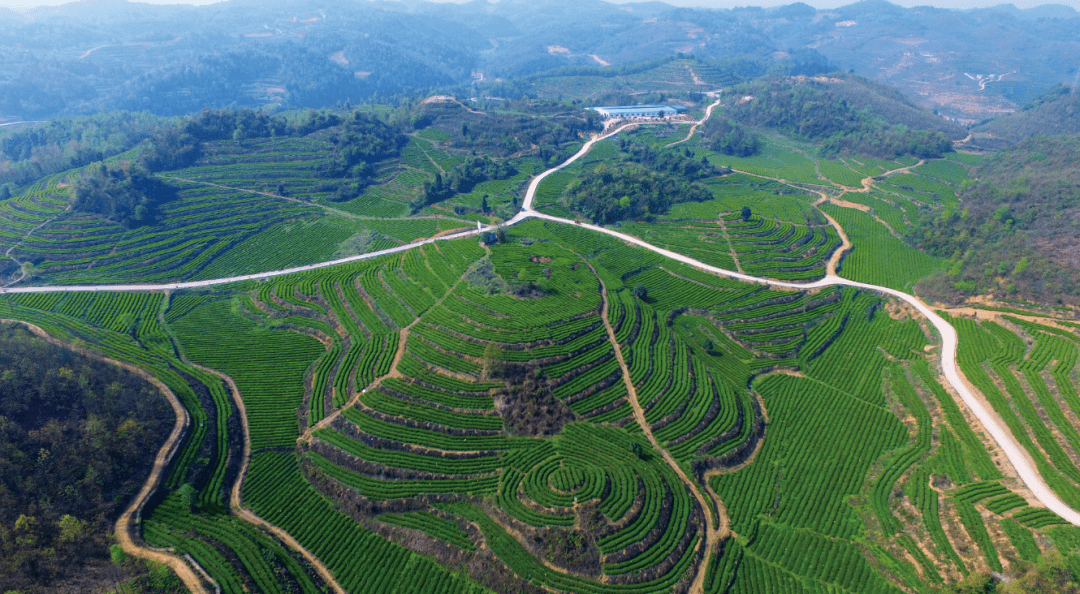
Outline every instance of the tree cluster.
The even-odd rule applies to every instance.
[[[456,103],[426,103],[414,114],[413,125],[417,129],[430,127],[448,133],[449,139],[445,142],[452,148],[475,151],[498,157],[538,154],[549,164],[570,155],[565,152],[569,145],[580,141],[582,136],[603,129],[599,114],[590,110],[574,108],[552,101],[522,101],[506,102],[499,107],[505,112],[475,113],[464,109]]]
[[[119,166],[110,166],[100,162],[91,164],[86,171],[73,185],[74,199],[72,205],[73,210],[80,212],[98,214],[119,224],[126,229],[155,222],[159,205],[177,197],[176,187],[152,176],[148,170],[141,165],[122,161]]]
[[[175,170],[193,165],[201,155],[201,143],[232,139],[238,141],[279,136],[302,136],[341,124],[342,120],[337,114],[320,110],[310,110],[303,119],[291,122],[280,116],[273,116],[260,111],[242,108],[214,110],[204,108],[198,115],[186,118],[178,125],[157,129],[150,138],[140,157],[140,162],[151,171]]]
[[[509,179],[518,173],[517,169],[507,160],[496,161],[485,155],[481,157],[470,157],[453,168],[447,179],[437,173],[433,181],[425,182],[423,192],[412,205],[413,212],[417,212],[425,206],[445,200],[457,194],[470,192],[478,184],[485,181]]]
[[[0,591],[37,589],[60,579],[74,577],[85,564],[109,562],[107,531],[146,477],[160,444],[172,423],[172,413],[161,394],[147,382],[134,375],[45,342],[18,326],[0,326],[0,464]]]
[[[708,188],[700,184],[689,182],[685,178],[671,174],[654,172],[637,163],[628,162],[612,165],[601,165],[574,182],[568,187],[564,196],[568,207],[583,214],[596,224],[612,223],[622,220],[642,218],[666,213],[673,204],[684,202],[702,202],[714,198]]]
[[[710,141],[711,150],[727,155],[741,157],[748,157],[758,153],[761,145],[760,135],[748,131],[737,123],[725,118],[713,117],[708,120],[702,128],[702,136]]]
[[[322,176],[332,178],[344,178],[348,180],[340,185],[332,200],[339,201],[350,199],[360,194],[364,188],[372,182],[375,176],[375,163],[398,155],[406,140],[399,130],[374,117],[359,112],[355,112],[343,122],[337,135],[333,140],[335,147],[333,152],[319,168],[319,172]]]
[[[171,125],[172,118],[162,118],[146,113],[112,112],[88,116],[58,119],[37,125],[12,128],[0,128],[0,186],[10,183],[17,186],[28,184],[43,176],[58,173],[99,161],[131,149],[152,135],[157,128]]]
[[[688,149],[681,151],[673,149],[663,150],[657,150],[647,145],[635,143],[621,139],[619,144],[622,160],[643,165],[655,172],[681,177],[691,181],[730,174],[729,168],[713,166],[707,159],[703,158],[699,160],[695,159],[692,152]]]
[[[554,396],[545,378],[535,362],[519,363],[505,361],[497,347],[493,343],[485,351],[484,364],[486,378],[505,381],[505,387],[498,390],[495,397],[496,408],[503,420],[508,431],[514,435],[538,437],[550,436],[559,433],[564,425],[575,420],[575,415],[564,403]]]
[[[973,573],[956,584],[944,587],[937,592],[943,594],[1080,594],[1080,577],[1075,573],[1076,563],[1075,555],[1066,556],[1056,550],[1044,554],[1035,564],[1022,563],[1017,576],[1007,582],[1001,580],[997,577],[983,573]]]

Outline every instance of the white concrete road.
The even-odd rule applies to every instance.
[[[1005,454],[1021,479],[1037,499],[1049,509],[1074,525],[1080,526],[1080,514],[1058,498],[1041,478],[1027,454],[1014,439],[1010,431],[998,423],[996,418],[969,389],[963,380],[956,361],[957,335],[953,327],[916,297],[893,289],[849,280],[832,275],[811,283],[793,283],[761,278],[709,265],[684,255],[654,246],[637,238],[611,229],[552,216],[534,210],[533,204],[537,188],[543,179],[568,166],[586,154],[595,143],[630,127],[647,124],[637,123],[617,128],[587,141],[577,153],[563,163],[536,176],[530,183],[520,212],[504,224],[513,225],[530,218],[537,218],[570,225],[575,225],[612,236],[629,243],[708,272],[748,282],[793,289],[808,289],[835,285],[849,286],[891,295],[912,305],[928,319],[942,337],[941,366],[946,379]],[[258,280],[375,258],[408,250],[438,241],[458,239],[490,232],[496,227],[486,227],[424,240],[388,249],[335,260],[287,269],[210,280],[157,284],[136,284],[26,287],[0,288],[0,294],[94,291],[113,292],[136,291],[158,291],[200,288],[251,280]]]

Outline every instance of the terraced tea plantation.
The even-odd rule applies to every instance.
[[[333,145],[321,131],[305,137],[204,142],[201,159],[192,167],[162,172],[158,177],[176,187],[178,198],[163,205],[154,223],[128,229],[98,216],[73,212],[69,207],[72,181],[82,175],[81,169],[43,179],[0,206],[0,245],[15,263],[33,265],[28,280],[58,284],[90,284],[170,281],[213,278],[299,266],[392,247],[476,223],[469,218],[456,215],[451,204],[409,217],[409,203],[436,174],[446,175],[460,157],[441,151],[421,137],[411,137],[400,158],[380,165],[376,182],[359,197],[343,202],[328,201],[336,181],[317,172]],[[508,204],[515,180],[505,180],[501,194],[483,186]],[[458,201],[479,208],[480,196],[467,195]],[[137,150],[111,159],[115,162],[136,157]],[[7,274],[19,278],[18,270]]]
[[[244,399],[252,454],[240,496],[244,506],[298,539],[347,591],[463,591],[474,586],[513,591],[662,592],[700,587],[713,592],[808,591],[827,586],[862,592],[920,591],[975,571],[1006,570],[1076,536],[1070,527],[1011,487],[933,373],[932,336],[905,308],[849,287],[787,292],[726,280],[570,225],[530,222],[511,228],[506,243],[485,247],[471,239],[441,242],[380,259],[232,286],[227,291],[162,294],[50,294],[3,297],[3,316],[30,320],[55,334],[149,368],[185,399],[199,424],[185,441],[167,484],[194,486],[198,501],[188,509],[175,492],[144,511],[143,539],[189,554],[224,591],[315,591],[322,580],[276,536],[228,515],[228,491],[239,470],[227,455],[243,437],[226,386],[205,367],[229,374]],[[1069,330],[1012,319],[1007,323],[1039,340],[1027,359],[1022,348],[999,365],[1017,364],[1015,382],[1041,382],[1044,369],[1064,396],[1078,337]],[[1040,448],[1072,447],[1064,424]],[[962,333],[983,332],[989,341],[1009,334],[1001,325],[982,330],[959,323]],[[713,518],[721,541],[706,547],[708,518]],[[1044,385],[1041,406],[1063,415]],[[767,223],[727,219],[736,230]],[[1067,480],[1070,462],[1049,458]]]
[[[1054,550],[1080,568],[1080,531],[1039,503],[941,377],[941,338],[910,304],[835,281],[832,266],[844,278],[903,290],[948,264],[917,251],[902,239],[920,208],[952,207],[970,169],[959,160],[822,159],[807,145],[771,137],[756,157],[725,157],[694,136],[671,151],[733,170],[703,181],[702,200],[608,226],[628,235],[616,238],[579,223],[532,218],[477,236],[428,242],[398,252],[296,272],[282,269],[396,247],[515,213],[529,179],[554,157],[521,152],[505,158],[507,174],[423,205],[438,180],[449,179],[472,156],[451,146],[448,131],[429,127],[406,135],[398,158],[381,163],[361,195],[335,203],[318,168],[333,145],[326,131],[302,137],[207,142],[195,166],[159,174],[179,189],[153,224],[129,228],[68,209],[73,172],[45,179],[0,204],[0,244],[14,260],[7,273],[24,285],[224,279],[218,284],[144,291],[104,290],[0,294],[0,318],[30,322],[61,341],[143,369],[167,386],[191,416],[160,485],[138,514],[135,539],[195,567],[206,592],[707,592],[712,593],[935,592],[974,574],[1016,575]],[[997,412],[1061,500],[1080,508],[1080,396],[1076,393],[1080,325],[1030,311],[953,310],[962,371]],[[625,146],[606,139],[580,160],[543,180],[534,199],[539,213],[574,218],[564,196],[575,179],[626,155]],[[634,132],[633,141],[659,151],[686,136],[686,128],[657,127]],[[659,67],[676,82],[710,75],[673,60]],[[699,261],[696,267],[630,243],[636,239]],[[757,277],[753,284],[705,272],[701,263]],[[574,93],[600,93],[601,82],[584,80]],[[555,89],[568,82],[552,78],[535,83]],[[235,275],[276,271],[241,283]]]

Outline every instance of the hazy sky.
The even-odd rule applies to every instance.
[[[797,0],[663,0],[670,4],[682,6],[695,6],[725,8],[750,5],[763,6],[774,6],[790,4]],[[992,6],[1009,2],[1009,0],[890,0],[895,4],[906,6],[928,5],[951,8],[971,8]],[[0,0],[0,6],[18,9],[23,9],[38,5],[61,5],[71,0]],[[1080,0],[1057,0],[1050,2],[1043,0],[1011,0],[1012,3],[1021,8],[1028,8],[1044,4],[1064,4],[1080,10]],[[801,0],[818,8],[832,8],[853,3],[856,0]],[[219,0],[141,0],[144,2],[154,4],[209,4]],[[618,3],[632,2],[638,0],[607,0]]]

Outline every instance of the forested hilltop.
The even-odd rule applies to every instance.
[[[983,123],[973,128],[975,146],[992,150],[1006,147],[1038,135],[1080,134],[1080,92],[1077,87],[1063,84],[1052,89],[1045,94],[1035,99],[1016,112]]]
[[[130,566],[120,573],[110,566],[110,538],[115,520],[141,488],[161,444],[173,424],[173,414],[160,390],[134,374],[46,342],[19,325],[0,324],[0,498],[0,589],[6,592],[47,592],[64,586],[87,590],[113,587],[139,569]],[[122,560],[123,552],[111,553],[116,560]]]
[[[881,158],[891,158],[901,155],[911,155],[919,157],[938,157],[952,148],[950,141],[964,138],[967,132],[960,126],[939,117],[913,104],[896,90],[847,73],[829,73],[814,77],[783,77],[769,76],[732,87],[725,112],[741,123],[769,128],[821,144],[823,153],[832,156],[840,154],[858,154]]]

